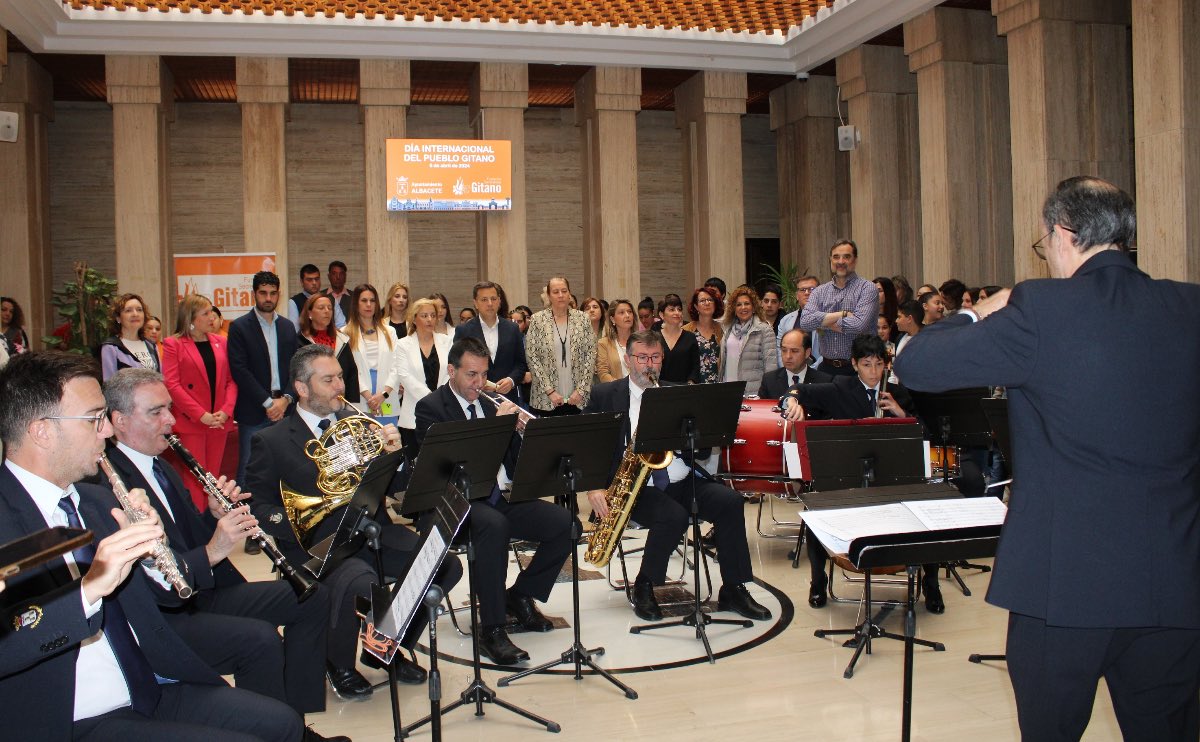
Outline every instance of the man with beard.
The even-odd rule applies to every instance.
[[[856,274],[858,248],[853,240],[842,239],[835,242],[830,251],[830,262],[833,279],[815,288],[801,313],[797,327],[812,333],[822,359],[818,368],[833,375],[855,376],[851,362],[851,345],[858,335],[876,334],[879,309],[878,291],[874,284]]]

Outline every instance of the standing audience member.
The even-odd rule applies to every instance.
[[[952,277],[946,281],[940,286],[938,291],[942,298],[945,306],[945,311],[947,315],[952,314],[958,311],[962,304],[963,296],[967,289],[966,285],[961,281]]]
[[[353,313],[353,307],[351,293],[346,287],[347,271],[346,264],[338,259],[329,263],[327,276],[331,286],[324,292],[333,298],[334,302],[335,316],[334,321],[337,328],[343,327]]]
[[[388,323],[395,333],[397,338],[402,338],[406,336],[407,332],[408,307],[409,303],[409,290],[407,285],[401,282],[396,282],[389,289],[387,295],[387,307],[385,312]]]
[[[637,310],[639,330],[649,330],[653,328],[655,324],[655,303],[651,297],[647,296],[641,300],[637,306]]]
[[[659,303],[659,314],[662,324],[660,333],[664,340],[664,355],[661,366],[661,381],[676,383],[690,383],[695,384],[701,382],[699,349],[695,334],[683,329],[683,307],[681,299],[677,294],[669,294]]]
[[[555,276],[548,281],[545,288],[551,305],[532,317],[526,339],[526,360],[532,376],[530,405],[543,415],[577,414],[588,401],[595,371],[596,340],[587,316],[581,311],[570,308],[570,288],[566,277]]]
[[[683,329],[696,335],[700,368],[700,383],[716,383],[720,381],[720,368],[723,331],[719,318],[724,314],[724,303],[716,290],[708,287],[702,287],[695,290],[689,302],[688,313],[692,321],[684,325]]]
[[[937,291],[922,293],[918,300],[922,307],[923,314],[922,325],[925,326],[931,325],[943,319],[945,312],[945,307],[943,299]]]
[[[707,279],[704,284],[705,287],[715,290],[719,298],[724,301],[728,295],[726,283],[720,278],[715,276]]]
[[[876,286],[855,273],[859,250],[853,240],[841,239],[834,243],[830,251],[832,280],[814,290],[801,315],[799,328],[814,334],[818,339],[822,358],[821,369],[829,374],[854,376],[850,355],[854,338],[861,334],[873,335],[877,330],[876,321],[880,304]]]
[[[145,339],[154,344],[160,360],[162,356],[162,324],[161,319],[155,316],[149,316],[146,321],[145,327],[143,332]]]
[[[465,307],[460,310],[458,317],[459,317],[459,325],[469,321],[475,318],[476,314],[475,310],[469,307]]]
[[[299,274],[302,291],[294,295],[289,301],[287,311],[288,317],[299,332],[302,311],[308,298],[321,292],[321,275],[318,267],[310,262],[301,267]]]
[[[626,377],[628,372],[624,359],[624,348],[629,336],[633,333],[636,320],[635,309],[629,299],[616,299],[610,304],[607,330],[597,342],[597,375],[601,383]]]
[[[24,320],[23,310],[13,297],[0,297],[0,332],[6,340],[10,355],[15,355],[27,352],[31,349],[28,336],[23,328]]]
[[[319,293],[309,297],[302,310],[300,332],[297,337],[297,348],[312,344],[320,344],[331,349],[342,370],[345,398],[356,400],[360,398],[358,371],[354,356],[349,346],[349,339],[347,335],[333,326],[334,307],[332,298],[325,294]]]
[[[899,302],[896,297],[896,291],[890,278],[881,275],[874,280],[879,296],[879,316],[887,318],[888,326],[894,331],[897,311]],[[897,339],[893,336],[884,338],[885,342],[893,342]]]
[[[603,335],[605,314],[600,300],[595,297],[588,297],[584,301],[580,309],[587,315],[596,339],[599,339]]]
[[[891,278],[895,291],[896,300],[898,305],[915,298],[911,285],[907,278],[902,275],[896,275]]]
[[[226,426],[234,412],[239,390],[231,374],[226,338],[212,333],[211,302],[200,294],[188,294],[178,305],[175,333],[164,340],[162,372],[166,388],[170,395],[175,421],[174,429],[183,444],[206,470],[215,474],[221,471],[228,436],[232,425]],[[191,501],[201,513],[207,509],[208,495],[177,458],[171,457],[173,462],[187,486]]]
[[[762,377],[779,367],[779,356],[776,346],[776,337],[762,317],[756,292],[751,287],[744,286],[736,288],[729,296],[729,302],[723,324],[722,368],[721,377],[723,381],[746,381],[744,395],[757,395]]]
[[[411,449],[416,443],[415,430],[415,404],[447,380],[447,359],[453,343],[450,336],[436,332],[438,308],[436,299],[422,298],[414,301],[410,308],[410,325],[408,334],[397,343],[395,364],[397,381],[406,390],[401,402],[397,424],[404,446]]]
[[[516,402],[520,401],[520,387],[527,371],[524,347],[524,338],[516,324],[502,317],[500,313],[503,292],[501,285],[484,280],[473,287],[473,300],[477,316],[456,328],[454,335],[455,342],[468,337],[477,339],[488,349],[489,357],[486,384],[488,390],[501,394]]]
[[[795,296],[798,308],[784,316],[780,322],[777,333],[777,343],[781,346],[783,335],[794,329],[800,329],[799,322],[801,315],[813,292],[819,284],[819,280],[815,276],[806,275],[796,279],[795,290]],[[818,365],[821,359],[817,335],[808,332],[811,343],[810,365]]]
[[[398,340],[395,333],[385,321],[376,289],[371,284],[360,284],[353,289],[351,305],[354,309],[343,331],[347,338],[358,374],[359,397],[355,402],[365,406],[371,415],[381,418],[381,422],[394,424],[395,418],[392,409],[396,401],[393,395],[399,384],[395,363],[395,350]]]
[[[113,335],[105,340],[99,348],[103,379],[107,380],[121,368],[146,368],[156,371],[160,370],[160,357],[155,343],[144,336],[148,312],[141,297],[137,294],[127,293],[119,296],[112,302],[111,315]]]
[[[760,299],[764,321],[771,326],[773,333],[778,333],[779,323],[782,318],[781,309],[783,289],[775,284],[768,284],[763,289]]]
[[[437,310],[437,318],[438,322],[436,332],[453,337],[452,329],[454,325],[450,316],[449,303],[445,295],[441,293],[435,292],[428,297],[436,302]]]
[[[275,312],[279,296],[279,278],[273,272],[261,271],[251,279],[256,308],[231,322],[227,347],[231,374],[238,390],[233,415],[239,426],[239,459],[237,481],[245,483],[245,466],[249,459],[251,439],[255,433],[282,419],[294,399],[288,373],[291,358],[297,346],[294,326]]]
[[[220,308],[214,304],[212,307],[212,332],[226,338],[229,330],[228,325],[224,320]]]

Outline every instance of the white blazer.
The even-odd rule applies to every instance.
[[[395,350],[399,341],[392,327],[386,325],[380,332],[386,331],[391,340],[391,353],[386,339],[382,336],[378,338],[377,384],[379,391],[388,386],[393,390],[397,389],[399,384],[396,373],[395,364]],[[360,402],[364,402],[371,389],[370,366],[362,347],[352,350],[352,354],[357,367],[360,395]],[[388,401],[394,401],[396,394],[392,394]]]
[[[411,430],[415,429],[415,407],[418,401],[433,391],[426,386],[422,357],[417,335],[414,332],[399,340],[396,348],[394,365],[397,372],[398,380],[404,391],[399,413],[398,426]],[[453,340],[449,335],[434,333],[434,346],[437,352],[439,367],[437,386],[441,386],[448,381],[447,363]]]

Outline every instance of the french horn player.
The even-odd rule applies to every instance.
[[[394,425],[381,426],[348,407],[342,397],[345,388],[341,367],[331,350],[319,343],[298,348],[292,359],[289,372],[298,398],[295,413],[256,434],[252,440],[245,489],[253,493],[252,512],[262,529],[272,536],[285,556],[295,564],[303,564],[310,558],[304,547],[320,541],[335,530],[350,499],[344,493],[353,489],[353,477],[362,473],[354,467],[343,469],[321,458],[347,453],[342,446],[370,450],[378,446],[377,454],[400,450],[400,436]],[[341,597],[333,603],[327,658],[328,680],[342,699],[363,700],[371,695],[371,684],[356,670],[355,653],[359,625],[354,609],[355,595],[369,596],[374,577],[374,554],[365,546],[321,581],[332,595]],[[371,516],[382,526],[382,556],[385,575],[402,580],[412,562],[419,537],[410,529],[393,523],[384,506]],[[396,655],[399,680],[412,684],[424,682],[427,673],[399,651]],[[443,589],[450,589],[462,576],[462,567],[456,558],[447,558],[435,579]],[[421,611],[400,643],[403,648],[412,648],[425,627],[425,614]],[[298,529],[288,519],[288,510],[310,515]],[[343,440],[345,428],[357,428],[363,439]],[[375,658],[363,657],[365,664],[372,665]],[[331,497],[322,488],[322,484],[334,493]]]
[[[714,524],[722,582],[718,597],[718,609],[735,612],[752,620],[769,620],[771,612],[753,598],[746,586],[753,578],[744,517],[744,501],[740,495],[712,478],[701,466],[691,464],[676,451],[669,464],[646,474],[630,513],[630,518],[648,529],[645,550],[633,590],[634,611],[641,620],[658,621],[664,617],[654,595],[654,586],[664,582],[669,558],[687,528],[693,477],[695,482],[700,517]],[[643,392],[655,384],[665,352],[662,337],[650,330],[631,334],[625,347],[625,358],[629,373],[626,378],[595,385],[584,413],[617,412],[626,413],[622,446],[614,454],[613,472],[617,471],[628,445],[638,428]],[[589,501],[598,518],[609,516],[610,490],[594,490],[587,493]],[[699,450],[696,455],[701,459],[708,457],[708,450]]]

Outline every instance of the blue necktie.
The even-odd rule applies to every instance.
[[[110,595],[104,602],[105,613],[102,627],[122,671],[130,694],[132,710],[149,717],[158,704],[161,693],[153,671],[137,643],[120,603],[114,596]],[[65,512],[69,525],[73,528],[83,528],[76,508],[69,495],[63,495],[57,506]],[[72,553],[82,574],[94,559],[96,551],[94,546],[90,544],[79,548]]]
[[[867,390],[869,398],[870,408],[870,414],[874,416],[876,404],[876,389],[871,388]]]

